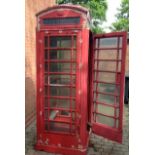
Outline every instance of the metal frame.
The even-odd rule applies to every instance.
[[[84,17],[84,13],[86,14],[86,11],[82,12],[81,9],[77,11],[73,10],[67,7],[66,10],[60,11],[58,10],[61,8],[55,9],[52,8],[40,14],[38,14],[37,18],[39,22],[37,28],[36,36],[37,56],[37,99],[37,143],[34,147],[38,150],[44,150],[48,152],[63,153],[61,154],[72,155],[72,154],[79,155],[86,155],[87,148],[89,140],[89,134],[90,134],[88,130],[86,130],[87,126],[88,118],[86,111],[88,106],[88,102],[86,97],[88,92],[87,88],[88,70],[88,51],[89,45],[84,45],[83,42],[88,42],[89,38],[89,30],[83,27],[85,21]],[[75,126],[76,132],[65,132],[45,131],[44,128],[45,124],[43,123],[46,121],[54,121],[49,119],[49,112],[48,115],[48,120],[44,118],[44,109],[49,110],[53,109],[49,107],[49,101],[48,103],[48,107],[44,108],[44,87],[48,87],[48,94],[45,98],[69,99],[71,103],[72,99],[76,101],[76,109],[72,110],[72,103],[68,111],[75,111],[75,122],[74,122],[66,117],[56,121],[58,122],[64,122],[70,126],[71,129],[74,124]],[[76,60],[71,59],[66,61],[67,60],[56,60],[44,59],[44,49],[45,51],[44,42],[44,36],[50,37],[49,36],[72,36],[72,42],[73,44],[73,39],[72,35],[77,37],[76,45],[77,43],[76,56]],[[62,75],[69,75],[71,79],[73,75],[76,76],[76,81],[75,85],[67,85],[61,87],[67,87],[70,89],[74,87],[76,88],[76,97],[64,96],[49,96],[49,85],[44,83],[44,74],[50,75],[54,74],[53,75],[57,74]],[[72,17],[76,16],[80,17],[80,21],[79,25],[70,25],[48,26],[42,25],[42,19],[47,18],[55,17],[59,18],[68,16],[68,14]],[[49,69],[46,73],[44,69],[44,64],[47,63],[49,68],[49,63],[59,63],[57,62],[66,63],[70,62],[71,64],[76,62],[76,73],[70,72],[49,72]],[[61,48],[61,50],[70,50],[72,56],[73,49],[76,50],[72,47],[70,48]],[[48,52],[51,49],[60,50],[60,48],[51,48],[47,47]],[[54,110],[65,110],[67,109],[61,108],[54,108]],[[60,17],[61,12],[63,15]],[[49,59],[49,53],[48,56]]]
[[[91,100],[92,104],[91,113],[92,129],[94,133],[109,139],[122,143],[122,139],[123,119],[123,115],[124,95],[124,89],[125,69],[125,65],[126,45],[126,32],[113,32],[115,33],[110,33],[104,34],[94,35],[93,40],[92,60],[92,85],[91,91],[92,101]],[[114,116],[105,115],[105,114],[97,112],[94,108],[94,103],[93,96],[95,92],[96,93],[96,95],[100,94],[112,96],[117,97],[119,97],[119,105],[116,104],[116,100],[113,106],[106,103],[94,101],[97,103],[95,104],[101,104],[107,106],[112,107],[115,109],[115,113]],[[96,48],[96,39],[109,38],[114,38],[117,37],[118,39],[118,44],[119,44],[119,38],[122,37],[122,46],[121,48],[117,44],[117,48]],[[98,83],[106,84],[110,84],[118,86],[120,86],[120,93],[119,95],[115,93],[109,93],[101,92],[97,91],[98,85]],[[98,63],[101,61],[108,62],[106,61],[112,62],[117,62],[116,71],[100,70],[94,70],[94,65],[95,61],[97,61],[97,69],[98,67]],[[117,50],[117,58],[115,59],[101,59],[98,57],[96,60],[94,54],[97,49],[97,56],[99,56],[98,54],[100,51],[101,50]],[[113,83],[98,80],[94,80],[94,73],[95,71],[98,77],[98,72],[103,72],[104,74],[109,73],[115,73],[116,77],[116,81]],[[98,123],[94,118],[94,113],[99,114],[103,116],[106,116],[110,118],[114,118],[115,122],[113,123],[115,123],[114,127],[111,127],[105,124]],[[118,67],[118,62],[121,62],[121,71],[119,72],[117,71]],[[121,60],[120,60],[118,55],[120,48],[122,53],[122,57]],[[116,117],[116,109],[119,109],[119,117]],[[117,128],[116,125],[116,120],[117,118],[119,122],[119,126]],[[94,87],[93,86],[95,81],[96,85],[96,91],[94,91]]]

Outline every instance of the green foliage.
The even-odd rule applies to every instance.
[[[90,11],[90,12],[92,19],[92,30],[94,33],[98,33],[103,32],[103,28],[100,27],[102,26],[100,26],[104,20],[105,22],[106,20],[106,12],[108,7],[107,2],[107,0],[57,0],[57,4],[68,4],[66,3],[78,4],[89,9]]]
[[[129,29],[129,0],[122,0],[120,7],[118,10],[118,13],[116,15],[117,21],[113,23],[112,22],[112,26],[109,28],[113,31],[127,31],[128,33]]]
[[[99,26],[95,26],[91,28],[91,31],[95,34],[105,33],[104,29]]]

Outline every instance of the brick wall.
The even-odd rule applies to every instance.
[[[25,32],[26,32],[25,46],[26,48],[25,57],[26,69],[25,78],[26,76],[25,83],[25,116],[26,126],[30,123],[33,118],[34,118],[36,109],[35,106],[35,94],[36,88],[35,84],[36,78],[36,69],[35,67],[36,57],[35,51],[36,53],[35,42],[35,34],[36,22],[36,18],[35,14],[40,11],[55,4],[55,0],[27,0],[25,1],[26,9],[25,7],[26,28]]]

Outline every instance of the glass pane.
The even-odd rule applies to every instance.
[[[71,104],[70,105],[70,100],[58,99],[49,99],[51,109],[52,108],[60,108],[71,109],[75,109],[75,101],[73,100],[71,100]]]
[[[44,75],[44,83],[47,84],[48,84],[48,75]]]
[[[114,83],[116,81],[116,77],[115,73],[99,72],[95,72],[95,80],[97,80],[105,82],[109,82]],[[97,75],[97,74],[98,74],[99,75]],[[98,76],[98,79],[97,77]]]
[[[50,110],[49,119],[51,120],[55,120],[56,118],[57,116],[58,118],[59,112],[60,114],[59,110]]]
[[[118,38],[114,37],[112,38],[101,38],[99,41],[100,48],[116,48],[117,46],[117,42]]]
[[[114,93],[119,95],[120,90],[120,86],[115,85],[111,84],[97,83],[99,84],[94,83],[94,90],[96,90],[96,86],[97,86],[97,90],[100,92],[111,93],[115,94]]]
[[[64,122],[66,122],[70,123],[70,121],[74,121],[75,119],[75,112],[70,112],[64,109],[65,110],[62,109],[60,110],[51,110],[50,112],[49,119],[52,120]]]
[[[64,84],[68,85],[72,85],[76,83],[75,75],[74,77],[72,74],[72,78],[70,75],[48,75],[50,76],[46,75],[45,76],[45,83],[48,84],[55,84],[66,85]]]
[[[123,43],[121,42],[123,41],[122,37],[120,37],[119,42],[119,47],[121,48]]]
[[[72,73],[75,73],[76,67],[76,63],[53,63],[52,61],[52,64],[51,62],[49,67],[50,69],[49,68],[50,71],[51,72],[65,72],[70,73],[72,71]],[[72,66],[72,70],[71,69]]]
[[[45,72],[48,72],[48,63],[44,63],[44,68]]]
[[[60,47],[67,48],[71,48],[72,44],[71,45],[72,40],[71,42],[71,36],[62,36],[64,37],[60,36],[62,37],[57,36],[54,36],[50,37],[50,47]]]
[[[48,130],[48,121],[45,121],[45,130]]]
[[[97,59],[97,52],[99,53],[98,59],[112,59],[117,60],[117,50],[100,50],[98,51],[96,49],[95,55],[95,59]]]
[[[101,104],[97,104],[97,110],[96,108],[97,112],[107,115],[112,116],[116,115],[115,114],[115,111],[114,113],[115,109],[112,107],[106,106]]]
[[[95,101],[108,104],[113,105],[114,105],[115,101],[116,100],[116,103],[118,106],[119,102],[119,97],[116,97],[116,99],[115,98],[114,96],[100,94],[99,93],[97,97],[96,93],[94,93],[94,101]]]
[[[71,51],[65,50],[50,50],[49,56],[51,60],[55,59],[64,60],[71,60]],[[72,60],[76,60],[76,51],[72,51]]]
[[[47,107],[48,107],[48,99],[46,97],[44,100],[44,106]]]
[[[76,47],[76,36],[74,36],[73,43],[73,47]]]
[[[116,121],[112,118],[108,117],[102,115],[96,114],[96,120],[98,123],[105,124],[109,126],[114,127],[114,122]]]
[[[65,109],[63,110],[50,110],[50,112],[49,119],[52,120],[63,121],[61,122],[66,121],[68,120],[64,118],[63,120],[63,116],[67,116],[70,117],[71,115],[72,114],[68,111],[65,111]]]
[[[48,47],[48,37],[46,35],[44,41],[44,46],[47,47]]]
[[[48,119],[48,110],[44,110],[44,118],[47,119]]]
[[[75,112],[70,112],[64,109],[65,110],[61,109],[62,110],[58,109],[60,110],[50,110],[49,117],[50,120],[52,120],[64,122],[70,123],[70,122],[75,120]]]
[[[99,39],[94,40],[97,42],[95,42],[96,48],[100,48],[98,47]]]
[[[67,24],[79,24],[80,20],[80,17],[70,17],[66,18],[49,18],[43,19],[43,24],[48,25],[55,25],[64,24],[62,25]]]
[[[70,89],[72,88],[60,87],[56,87],[52,86],[51,88],[50,86],[50,95],[53,96],[75,96],[75,88]]]
[[[95,67],[94,65],[95,69],[107,71],[116,71],[116,66],[117,62],[113,62],[109,61],[111,62],[101,61],[95,61]],[[98,64],[98,69],[97,67]]]
[[[47,96],[48,95],[47,91],[48,93],[48,87],[44,87],[44,95]]]
[[[44,59],[47,60],[48,58],[48,50],[45,50],[44,55]]]
[[[50,60],[55,59],[60,59],[60,58],[62,54],[58,54],[57,50],[50,50],[49,55],[49,59],[52,59]]]

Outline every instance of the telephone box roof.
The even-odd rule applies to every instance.
[[[51,11],[58,9],[69,9],[73,10],[78,11],[86,15],[89,21],[90,21],[90,17],[89,10],[88,9],[83,7],[79,5],[65,4],[61,4],[63,5],[57,5],[50,7],[47,8],[37,13],[36,16],[42,15],[41,14],[46,12]]]

